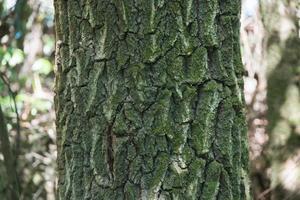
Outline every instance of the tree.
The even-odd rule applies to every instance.
[[[240,55],[239,32],[240,1],[195,0],[175,1],[150,0],[128,1],[91,0],[86,2],[55,0],[56,35],[57,39],[55,102],[56,114],[58,154],[58,191],[59,199],[229,199],[250,199],[249,194],[247,137],[244,112],[243,85],[243,68]]]
[[[300,63],[299,59],[300,55],[299,18],[297,15],[297,8],[299,10],[299,1],[295,0],[283,0],[279,1],[262,1],[261,4],[262,17],[265,29],[264,59],[267,72],[267,89],[268,93],[267,98],[268,112],[267,116],[268,120],[268,133],[270,138],[267,149],[268,149],[269,166],[271,169],[271,187],[272,199],[299,199],[300,179],[299,173],[300,171],[299,164],[300,118],[299,114],[300,110],[300,88],[299,81]]]
[[[3,163],[1,159],[0,174],[1,175],[0,182],[0,197],[3,199],[8,199],[15,200],[19,199],[19,185],[17,175],[17,171],[15,165],[15,159],[11,150],[10,142],[9,140],[9,136],[6,125],[4,115],[2,111],[1,104],[0,106],[0,151],[3,156]]]

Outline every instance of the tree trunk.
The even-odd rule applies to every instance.
[[[4,164],[4,167],[0,166],[0,175],[2,176],[0,179],[0,199],[17,200],[19,199],[19,184],[17,176],[17,172],[15,164],[15,158],[12,152],[12,150],[10,144],[8,131],[7,129],[4,115],[2,111],[1,104],[0,107],[0,155],[2,154],[3,158],[3,162],[1,161],[0,160],[0,165]]]
[[[276,200],[287,199],[300,199],[299,191],[300,187],[300,169],[299,165],[300,157],[300,114],[300,49],[299,26],[299,19],[297,16],[297,8],[300,12],[299,0],[282,0],[280,1],[261,1],[261,6],[263,17],[263,21],[265,28],[265,37],[264,58],[267,71],[268,87],[267,103],[268,107],[268,133],[270,137],[268,148],[268,156],[270,161],[271,175],[271,183],[272,199]]]
[[[249,199],[248,160],[247,140],[244,111],[243,86],[243,68],[240,56],[239,31],[240,0],[200,0],[170,1],[156,0],[115,1],[101,0],[77,1],[55,0],[55,12],[57,41],[56,70],[56,95],[55,99],[58,151],[58,199],[194,199],[212,200],[217,199],[227,200]]]

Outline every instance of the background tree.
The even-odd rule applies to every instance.
[[[266,148],[265,148],[269,138],[266,130],[267,124],[267,119],[266,115],[267,109],[267,104],[266,100],[267,89],[266,68],[263,62],[263,53],[264,29],[261,18],[258,0],[243,0],[242,6],[241,25],[241,40],[242,56],[244,67],[247,72],[244,78],[244,88],[245,100],[247,107],[247,118],[249,142],[250,160],[251,167],[250,171],[252,191],[254,199],[270,199],[270,178],[268,172],[269,171],[268,160],[266,154]]]
[[[268,146],[268,155],[269,165],[271,169],[271,189],[272,199],[299,199],[300,179],[300,169],[299,165],[300,159],[300,87],[300,59],[299,17],[300,11],[299,2],[296,0],[283,0],[279,1],[261,1],[261,10],[265,31],[264,57],[267,73],[268,94],[267,97],[268,113],[267,117],[269,122],[267,130],[270,138]]]
[[[1,173],[2,177],[0,180],[1,189],[0,192],[0,196],[1,196],[5,199],[18,200],[19,198],[19,184],[17,176],[17,171],[15,167],[15,158],[11,150],[9,138],[4,116],[0,105],[0,143],[1,151],[3,155],[4,159],[3,158],[4,162],[5,169],[1,169]]]
[[[90,1],[86,2],[55,0],[55,10],[57,46],[56,93],[55,101],[57,120],[58,167],[59,177],[58,189],[60,199],[237,199],[249,199],[247,138],[245,124],[242,74],[243,68],[240,56],[239,31],[240,1],[209,0],[163,1],[146,0],[136,1]]]

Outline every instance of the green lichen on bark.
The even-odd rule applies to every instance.
[[[58,149],[59,199],[227,199],[242,200],[250,193],[247,189],[248,156],[244,114],[244,103],[242,93],[242,74],[238,39],[239,1],[231,3],[233,7],[222,8],[222,1],[214,0],[200,0],[170,1],[156,0],[74,1],[55,0],[57,40],[61,42],[57,54],[56,90],[55,103],[57,117]]]

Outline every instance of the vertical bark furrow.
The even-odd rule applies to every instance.
[[[247,185],[247,153],[244,117],[243,118],[242,73],[241,74],[237,31],[239,27],[238,21],[240,2],[235,0],[230,7],[224,8],[218,0],[157,1],[153,0],[76,1],[55,0],[57,37],[62,45],[58,53],[61,59],[62,70],[57,72],[55,106],[56,104],[58,139],[59,199],[201,199],[205,200],[218,199],[236,200],[243,196],[248,196]]]

